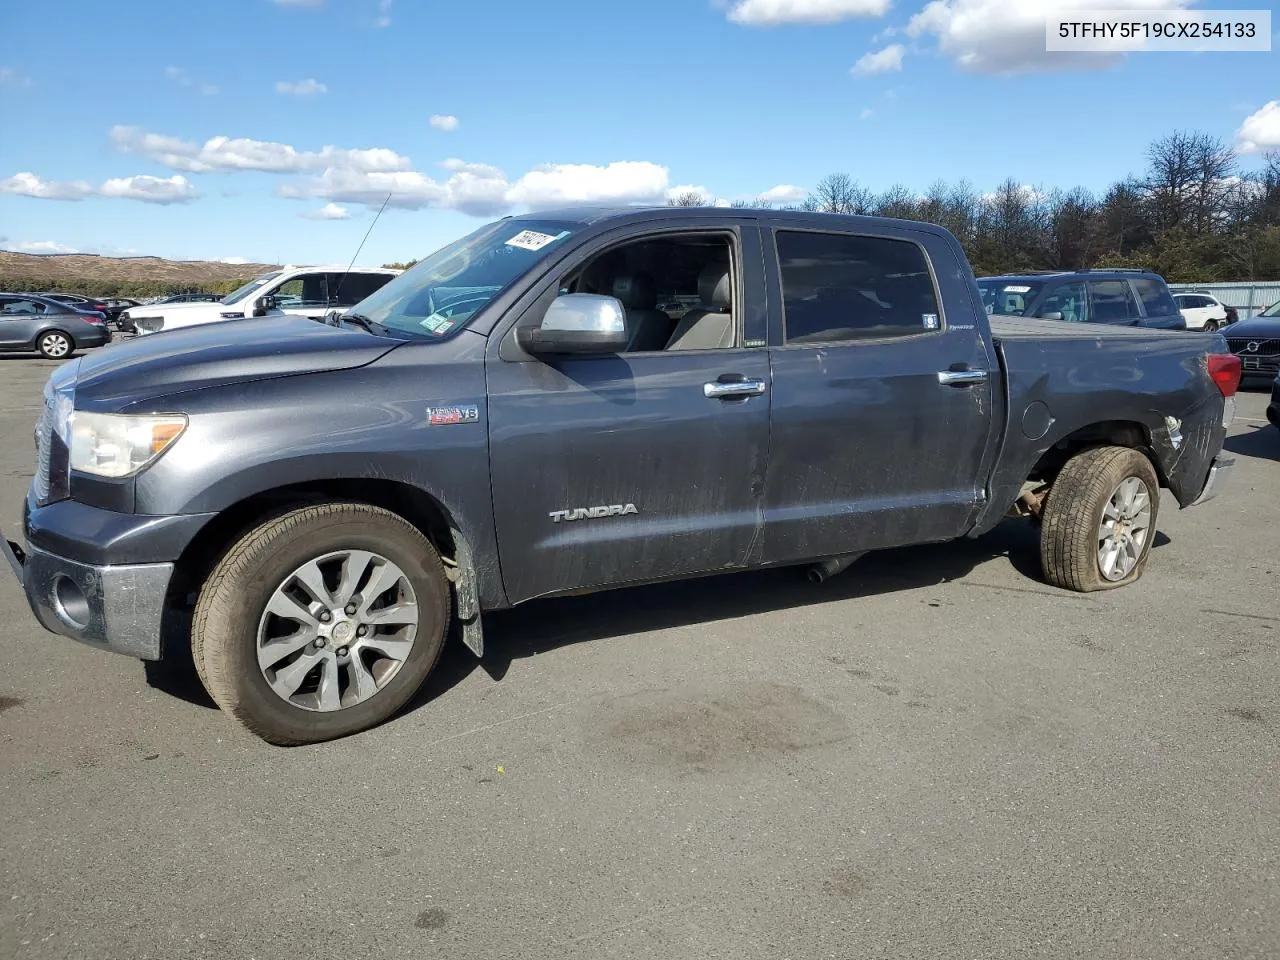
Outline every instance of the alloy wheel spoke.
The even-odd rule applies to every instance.
[[[340,606],[344,606],[350,601],[370,564],[375,559],[373,554],[366,551],[353,550],[348,552],[343,559],[339,584],[333,595],[334,602]]]
[[[260,645],[258,649],[258,657],[259,665],[264,669],[270,668],[295,653],[303,649],[316,639],[317,631],[314,627],[303,625],[300,630],[285,637],[274,639]]]
[[[402,639],[386,636],[371,636],[363,639],[360,645],[362,649],[374,650],[392,659],[403,662],[407,657],[414,643],[413,639]]]
[[[288,700],[296,693],[307,675],[323,658],[317,654],[304,654],[292,663],[285,667],[275,671],[274,676],[270,681],[271,685],[279,695]]]
[[[277,589],[268,603],[267,611],[281,618],[295,621],[313,628],[318,628],[318,621],[309,608],[285,593],[281,589]]]
[[[339,685],[339,669],[335,657],[325,657],[317,693],[319,709],[323,711],[333,711],[341,708]]]
[[[367,586],[361,589],[361,599],[358,616],[367,621],[370,617],[369,606],[395,585],[405,576],[396,565],[388,561],[384,561],[374,571]]]
[[[362,618],[365,623],[372,626],[399,625],[416,625],[418,621],[418,609],[416,603],[405,602],[369,611]]]
[[[352,680],[355,702],[363,701],[378,691],[377,682],[362,660],[358,655],[353,654],[350,660],[350,675]]]
[[[294,578],[302,584],[317,602],[325,606],[332,605],[333,599],[324,581],[323,575],[317,563],[313,561],[302,567],[294,573]]]

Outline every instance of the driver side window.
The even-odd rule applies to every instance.
[[[561,279],[560,292],[598,294],[617,298],[624,308],[628,353],[722,349],[738,345],[739,314],[732,240],[726,235],[708,234],[648,238],[605,250]]]
[[[305,274],[291,279],[278,286],[273,292],[279,308],[283,309],[301,307],[328,306],[328,295],[326,285],[326,276],[322,274]]]

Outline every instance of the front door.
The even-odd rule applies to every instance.
[[[26,348],[31,345],[40,324],[40,319],[46,310],[45,305],[40,302],[12,296],[0,296],[0,349]]]
[[[759,529],[760,496],[769,439],[769,360],[763,341],[763,287],[755,227],[727,220],[723,231],[680,237],[666,232],[595,247],[543,282],[547,292],[518,322],[537,322],[556,290],[581,289],[582,279],[625,296],[628,329],[643,330],[649,349],[612,355],[549,360],[502,354],[514,341],[510,329],[495,331],[486,361],[493,501],[504,583],[510,602],[586,588],[656,580],[743,567]],[[682,327],[679,315],[722,260],[727,285],[704,284],[708,293]],[[711,318],[703,330],[723,329],[727,311],[733,337],[679,337],[699,316]],[[759,324],[756,347],[744,347],[744,316]]]
[[[949,539],[965,534],[984,495],[987,466],[994,443],[993,396],[999,381],[998,363],[983,340],[964,265],[951,245],[935,234],[898,228],[888,237],[786,229],[774,230],[769,273],[771,327],[772,443],[765,487],[763,561],[785,563],[906,544]]]

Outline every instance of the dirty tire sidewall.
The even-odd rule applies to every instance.
[[[417,691],[438,660],[449,627],[451,592],[438,553],[420,531],[390,511],[363,504],[333,503],[294,510],[265,523],[246,535],[223,557],[205,583],[196,607],[192,635],[193,654],[202,667],[202,679],[215,703],[263,739],[283,746],[326,741],[373,727],[395,714]],[[313,558],[339,549],[361,549],[379,553],[398,565],[411,580],[421,615],[413,649],[391,681],[368,701],[330,713],[311,711],[289,704],[272,691],[258,666],[256,645],[260,617],[272,593],[291,572]]]
[[[74,352],[74,343],[68,335],[59,331],[50,331],[40,335],[37,341],[37,351],[46,359],[60,360],[69,358]]]
[[[1047,583],[1079,593],[1113,589],[1133,583],[1143,575],[1156,536],[1160,493],[1158,477],[1149,459],[1140,451],[1125,447],[1105,446],[1083,451],[1068,460],[1051,486],[1042,515],[1040,547],[1042,570]],[[1108,581],[1098,568],[1098,532],[1105,506],[1121,482],[1129,477],[1137,477],[1146,484],[1152,499],[1150,531],[1140,558],[1128,576],[1118,581]]]

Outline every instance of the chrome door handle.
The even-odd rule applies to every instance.
[[[767,389],[763,380],[745,379],[736,381],[716,381],[704,383],[704,396],[708,398],[727,399],[763,395]]]
[[[987,370],[947,370],[937,372],[938,382],[943,385],[956,386],[964,386],[986,382],[990,376]]]

